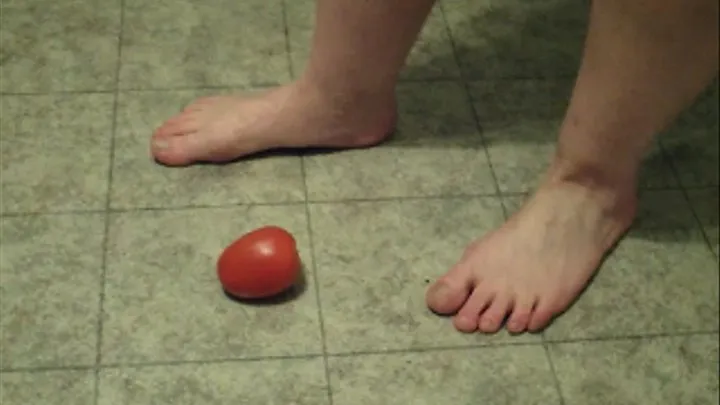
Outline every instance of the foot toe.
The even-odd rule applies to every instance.
[[[457,312],[469,297],[472,286],[472,274],[466,266],[459,264],[452,269],[444,276],[432,285],[428,290],[426,296],[426,302],[429,308],[438,314],[449,315]]]
[[[203,147],[197,134],[193,132],[175,136],[157,136],[153,138],[151,148],[153,156],[161,163],[171,166],[182,166],[190,164],[200,160],[203,152]]]
[[[511,306],[511,302],[507,295],[501,294],[497,294],[494,298],[492,303],[480,316],[478,322],[478,328],[481,332],[488,333],[496,333],[500,328]]]
[[[527,329],[535,303],[535,299],[531,296],[518,296],[514,301],[512,312],[508,319],[506,327],[509,332],[514,333],[522,333]]]
[[[493,297],[480,287],[476,287],[470,296],[459,311],[453,318],[453,324],[457,330],[468,333],[476,331],[478,327],[478,317],[491,302]]]
[[[553,318],[557,312],[550,302],[547,300],[540,300],[536,308],[533,312],[528,323],[527,329],[532,332],[537,332],[541,330],[547,326]]]

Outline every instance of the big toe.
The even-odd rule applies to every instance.
[[[191,132],[187,133],[174,135],[156,136],[152,138],[151,150],[155,159],[161,163],[171,166],[184,166],[202,160],[203,153],[203,146],[197,133]]]
[[[470,293],[472,287],[471,282],[471,273],[461,265],[454,268],[430,287],[426,294],[426,303],[430,309],[439,314],[447,315],[455,313],[460,309],[467,299]]]

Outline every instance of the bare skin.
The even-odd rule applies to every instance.
[[[152,140],[152,152],[157,161],[170,166],[183,166],[199,162],[225,162],[271,149],[317,147],[352,148],[368,147],[382,142],[393,130],[396,118],[395,99],[391,97],[364,102],[361,109],[352,104],[339,103],[313,86],[298,82],[251,96],[215,96],[197,100],[178,115],[170,119],[155,131]]]
[[[458,264],[429,288],[427,295],[428,306],[438,313],[454,315],[453,322],[458,331],[495,333],[506,319],[510,332],[539,331],[569,306],[590,280],[603,257],[631,225],[636,209],[635,187],[640,160],[657,133],[673,120],[717,74],[717,2],[713,0],[598,1],[594,3],[584,59],[560,135],[556,158],[534,195],[507,223],[470,244]],[[181,167],[199,161],[226,161],[276,147],[366,147],[382,142],[393,127],[396,112],[393,91],[400,69],[433,3],[429,0],[318,0],[317,26],[313,50],[307,72],[296,82],[255,97],[224,97],[199,100],[158,128],[152,139],[152,152],[160,162]]]

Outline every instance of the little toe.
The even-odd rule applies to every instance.
[[[496,333],[500,328],[512,304],[511,300],[506,293],[496,294],[491,305],[479,316],[478,323],[478,328],[481,332],[488,333]]]
[[[534,332],[538,332],[547,326],[551,321],[554,317],[557,312],[552,304],[550,300],[545,300],[541,299],[538,303],[535,309],[532,314],[528,323],[527,330]]]
[[[491,302],[493,297],[479,286],[476,287],[462,307],[453,318],[453,323],[456,329],[462,332],[470,333],[476,331],[478,327],[478,317],[488,306]]]
[[[426,294],[426,302],[429,308],[438,314],[449,315],[457,312],[469,297],[473,284],[472,274],[469,268],[463,264],[458,264],[430,287]]]
[[[508,319],[506,326],[508,331],[512,333],[523,333],[527,328],[531,318],[533,309],[535,305],[535,298],[532,296],[518,296],[514,301],[512,312]]]

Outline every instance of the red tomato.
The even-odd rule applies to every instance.
[[[226,248],[218,259],[217,266],[218,277],[226,292],[238,298],[247,299],[267,298],[278,294],[290,288],[298,279],[301,267],[300,259],[295,240],[291,234],[284,229],[274,226],[267,226],[255,230],[242,236]]]

